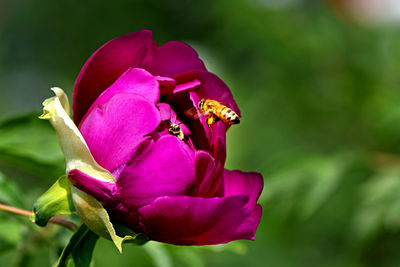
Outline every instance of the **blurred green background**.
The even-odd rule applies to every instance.
[[[94,266],[153,266],[160,267],[183,266],[195,267],[216,266],[270,266],[274,267],[309,266],[400,266],[400,74],[400,25],[366,27],[341,20],[323,1],[289,0],[201,0],[162,1],[158,0],[136,1],[129,0],[109,1],[0,0],[0,121],[0,198],[0,202],[27,209],[63,173],[64,163],[53,131],[47,123],[36,119],[41,110],[41,102],[52,94],[49,87],[60,86],[72,97],[73,83],[86,59],[101,45],[114,37],[141,29],[151,29],[158,44],[173,40],[185,41],[197,50],[209,69],[221,77],[230,87],[244,116],[240,125],[232,127],[228,135],[228,155],[227,168],[261,172],[265,180],[265,188],[260,200],[264,211],[255,241],[238,241],[222,246],[196,247],[178,247],[151,242],[143,247],[126,245],[121,256],[109,241],[101,240],[94,251]],[[51,266],[71,234],[58,227],[40,228],[30,225],[26,218],[19,218],[0,212],[0,266]]]

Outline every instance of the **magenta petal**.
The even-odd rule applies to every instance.
[[[156,44],[152,39],[152,32],[148,30],[143,30],[118,37],[108,42],[101,47],[91,56],[82,69],[75,83],[73,98],[73,110],[75,123],[78,124],[90,106],[101,93],[107,88],[124,72],[131,67],[144,67],[151,61],[152,55],[157,48]]]
[[[158,103],[157,106],[160,112],[160,116],[162,121],[168,121],[170,120],[175,122],[177,117],[176,113],[172,110],[169,104],[163,103]]]
[[[253,210],[250,216],[242,223],[238,229],[239,232],[252,232],[253,234],[253,236],[248,239],[253,240],[254,240],[254,233],[255,234],[262,215],[262,209],[261,205],[257,204]]]
[[[160,86],[160,89],[162,92],[162,88],[171,88],[175,87],[176,82],[175,81],[173,78],[162,76],[154,76],[157,80]]]
[[[195,79],[195,80],[189,81],[185,81],[185,82],[180,84],[176,84],[175,79],[174,81],[173,79],[174,83],[167,83],[166,81],[160,82],[159,80],[160,86],[160,94],[162,95],[175,94],[184,91],[189,90],[193,90],[200,85],[201,85],[201,82],[199,80]]]
[[[207,195],[208,197],[223,196],[223,192],[220,192],[222,188],[223,176],[224,167],[226,159],[226,138],[225,134],[226,130],[226,125],[221,122],[214,124],[212,129],[211,152],[213,155],[216,165],[215,178],[213,179],[213,183]]]
[[[105,181],[97,179],[85,173],[84,173],[77,169],[72,169],[68,174],[68,178],[71,184],[83,191],[91,195],[100,201],[108,203],[114,201],[114,195],[116,191],[116,184],[112,182]]]
[[[114,83],[101,94],[95,102],[98,104],[102,104],[106,102],[114,95],[118,93],[131,93],[139,95],[147,99],[151,103],[155,104],[159,99],[159,92],[157,79],[152,75],[144,69],[136,68],[130,68],[122,74]]]
[[[181,84],[176,85],[176,86],[173,90],[173,94],[178,93],[186,90],[193,89],[196,87],[201,85],[201,82],[199,80],[195,79],[196,80],[191,81]]]
[[[151,103],[156,104],[159,98],[159,91],[158,86],[157,79],[145,70],[137,68],[130,68],[125,72],[108,88],[98,97],[88,110],[83,118],[81,122],[85,120],[85,116],[91,113],[92,109],[94,109],[101,105],[103,105],[108,102],[110,98],[119,93],[129,93],[139,95],[147,99]]]
[[[259,223],[262,216],[262,212],[263,210],[261,205],[257,204],[253,210],[253,211],[250,217],[247,221],[247,223],[251,225],[252,227],[253,232],[255,233],[257,229]]]
[[[159,198],[151,204],[139,209],[140,223],[142,230],[152,239],[163,242],[179,245],[204,245],[225,243],[231,241],[239,239],[254,239],[254,231],[259,221],[252,217],[249,211],[245,206],[248,201],[248,196],[235,196],[220,198],[207,198],[179,196],[177,197],[165,197]]]
[[[175,87],[176,83],[174,79],[168,77],[160,76],[154,76],[157,80],[159,84],[160,95],[170,94]]]
[[[152,63],[149,67],[150,72],[155,75],[165,76],[169,77],[173,77],[181,73],[186,72],[198,70],[206,70],[203,62],[199,59],[198,54],[188,45],[180,42],[174,41],[166,43],[159,48],[154,57]]]
[[[148,204],[152,202],[157,198],[162,196],[183,195],[193,190],[193,186],[195,182],[195,169],[194,165],[193,154],[186,144],[174,136],[170,135],[166,135],[159,138],[156,142],[152,142],[140,147],[120,173],[117,183],[120,192],[120,196],[124,201],[124,205],[128,208],[134,209]]]
[[[226,169],[224,171],[224,190],[225,196],[242,195],[249,195],[249,202],[247,206],[252,210],[254,208],[263,188],[264,183],[263,178],[261,174],[256,172],[244,172],[239,170],[235,170],[231,171]]]
[[[196,170],[197,182],[197,187],[194,193],[195,196],[199,196],[206,197],[214,182],[215,176],[216,167],[214,159],[211,154],[205,151],[197,151],[195,157]]]
[[[106,103],[102,105],[96,105],[81,123],[80,130],[89,147],[92,154],[96,161],[104,168],[112,172],[117,168],[127,162],[139,143],[144,140],[144,136],[155,130],[160,123],[160,114],[156,107],[139,95],[121,93],[114,96]]]

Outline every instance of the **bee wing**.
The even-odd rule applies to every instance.
[[[195,107],[193,107],[189,109],[184,111],[184,115],[191,118],[195,119],[199,119],[200,118],[200,114],[199,113]]]

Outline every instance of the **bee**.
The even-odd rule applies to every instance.
[[[238,115],[231,109],[215,100],[207,99],[203,99],[199,102],[198,107],[201,113],[207,115],[207,119],[206,122],[209,127],[216,122],[220,120],[224,121],[226,123],[231,125],[240,123],[240,119]]]
[[[181,140],[184,140],[184,135],[182,130],[179,124],[172,123],[168,128],[169,133],[175,136]]]

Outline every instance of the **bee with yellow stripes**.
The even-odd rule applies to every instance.
[[[184,140],[185,137],[183,132],[179,124],[172,123],[168,128],[169,133],[175,136],[181,140]]]
[[[231,125],[240,123],[240,119],[238,115],[231,109],[215,100],[207,99],[203,99],[199,102],[198,107],[201,113],[206,115],[208,117],[207,118],[206,122],[209,127],[216,122],[220,120],[221,120],[226,123]]]

